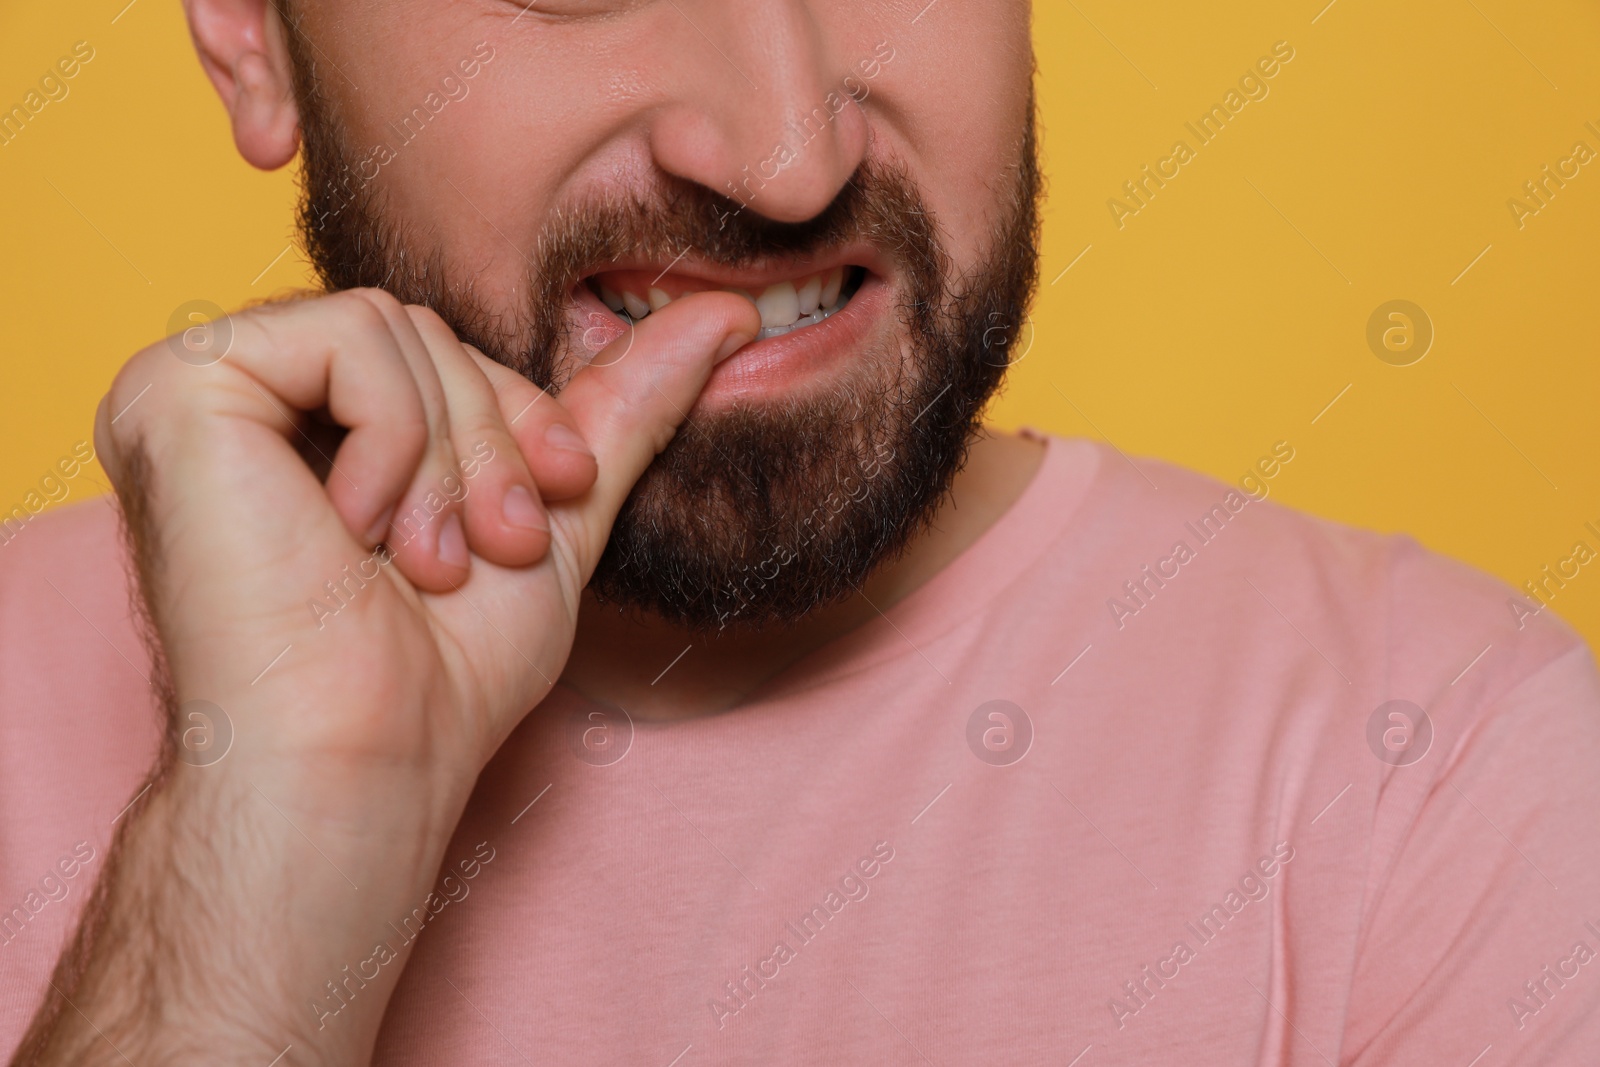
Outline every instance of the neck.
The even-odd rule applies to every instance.
[[[899,558],[875,571],[859,593],[813,612],[795,624],[697,637],[654,616],[597,605],[586,592],[572,653],[561,681],[591,699],[625,708],[632,717],[649,720],[683,719],[726,710],[743,702],[755,689],[804,656],[877,616],[925,584],[999,519],[1026,489],[1043,459],[1043,443],[1016,435],[984,430],[973,440],[969,457],[932,521]]]

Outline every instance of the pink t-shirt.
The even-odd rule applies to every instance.
[[[1413,544],[1309,518],[1198,475],[1081,440],[1051,439],[1041,472],[1012,510],[950,566],[886,614],[800,661],[731,712],[674,724],[634,723],[559,686],[488,766],[446,861],[453,873],[421,913],[394,917],[391,939],[306,998],[307,1019],[338,1028],[340,1004],[383,966],[405,966],[377,1048],[377,1064],[639,1063],[658,1067],[756,1063],[1351,1064],[1504,1065],[1594,1063],[1600,1044],[1600,692],[1584,643],[1551,616],[1513,612],[1508,587]],[[99,500],[39,517],[0,551],[0,1039],[14,1048],[156,746],[156,726],[111,507]]]

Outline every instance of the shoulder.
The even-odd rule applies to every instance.
[[[129,586],[115,503],[111,497],[99,497],[50,510],[21,522],[8,518],[0,538],[0,644],[9,649],[19,645],[52,644],[81,625],[116,625],[126,613]]]
[[[12,744],[90,757],[104,747],[108,754],[127,748],[120,731],[145,728],[151,713],[149,656],[131,600],[132,585],[113,500],[105,496],[51,510],[30,520],[0,545],[0,729]],[[78,730],[89,735],[68,740]]]
[[[97,875],[117,818],[137,790],[157,751],[159,732],[156,704],[149,683],[149,659],[130,608],[129,587],[115,507],[107,497],[53,509],[6,525],[0,544],[0,895],[0,987],[19,992],[0,1013],[0,1041],[14,1044]]]
[[[99,545],[116,546],[118,536],[117,513],[114,497],[102,495],[64,505],[36,514],[30,514],[17,507],[0,524],[0,576],[66,553]]]
[[[1209,639],[1226,644],[1228,627],[1252,645],[1271,634],[1299,643],[1304,654],[1319,653],[1348,686],[1358,682],[1412,699],[1465,683],[1463,672],[1499,679],[1501,689],[1584,644],[1550,609],[1477,568],[1424,548],[1408,535],[1381,533],[1335,522],[1277,503],[1278,492],[1293,476],[1294,450],[1282,441],[1267,458],[1230,483],[1158,460],[1125,457],[1104,445],[1099,475],[1083,509],[1083,526],[1106,592],[1105,623],[1113,632],[1127,632],[1168,615],[1178,627],[1199,613],[1224,630]]]
[[[0,767],[0,811],[6,812],[0,837],[14,842],[78,817],[88,820],[103,814],[105,826],[127,798],[127,788],[147,769],[157,737],[149,655],[130,598],[130,585],[115,507],[107,497],[50,510],[32,519],[0,545]],[[81,783],[65,793],[59,786],[69,781]]]

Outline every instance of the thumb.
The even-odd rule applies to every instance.
[[[755,337],[761,327],[760,315],[752,302],[735,294],[711,291],[687,295],[656,311],[597,355],[591,364],[577,373],[559,397],[597,458],[598,476],[590,492],[559,508],[579,520],[579,544],[571,545],[586,577],[597,563],[616,516],[635,483],[670,441],[696,401],[716,365]]]

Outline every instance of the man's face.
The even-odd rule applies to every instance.
[[[637,485],[592,583],[600,596],[700,628],[793,619],[844,594],[915,535],[945,494],[1021,324],[1037,266],[1029,13],[1025,2],[818,0],[540,0],[530,5],[500,0],[346,0],[316,4],[288,3],[308,181],[301,219],[311,257],[330,286],[377,285],[436,310],[467,340],[553,391],[595,357],[625,361],[632,323],[663,301],[700,289],[740,289],[756,300],[769,330],[717,368],[682,430]]]

